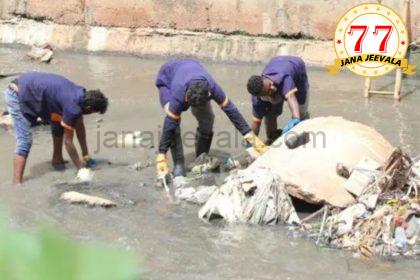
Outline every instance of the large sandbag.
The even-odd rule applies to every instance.
[[[362,159],[366,157],[384,165],[394,149],[388,141],[374,129],[359,123],[346,120],[340,117],[321,117],[304,121],[293,129],[291,133],[309,132],[309,142],[305,145],[290,150],[285,143],[289,134],[284,135],[275,141],[267,152],[256,160],[249,168],[254,168],[259,166],[270,167],[272,171],[280,176],[290,195],[300,198],[308,202],[318,204],[326,202],[335,206],[342,207],[355,202],[353,196],[344,189],[345,179],[337,175],[336,168],[337,163],[342,163],[346,166],[353,167]]]

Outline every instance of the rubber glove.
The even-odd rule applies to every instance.
[[[88,168],[92,168],[96,166],[97,164],[96,160],[95,160],[88,155],[87,155],[83,157],[84,162],[86,167]]]
[[[91,169],[86,168],[82,168],[78,170],[76,178],[78,180],[81,182],[88,182],[92,181],[94,174]]]
[[[157,158],[156,159],[156,166],[157,174],[158,178],[163,178],[167,175],[169,174],[169,169],[166,155],[164,154],[158,154]]]
[[[262,154],[268,150],[268,148],[261,139],[252,132],[250,132],[244,136],[244,139],[253,147],[255,151],[261,155]]]
[[[287,133],[289,131],[294,127],[301,122],[299,118],[293,117],[286,125],[283,129],[283,134]]]

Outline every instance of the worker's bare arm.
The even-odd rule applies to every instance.
[[[292,117],[300,119],[301,116],[300,115],[299,105],[298,101],[296,97],[296,92],[289,92],[285,97],[286,100],[289,108],[292,114]]]
[[[251,129],[254,133],[254,134],[258,136],[260,131],[261,123],[262,122],[258,122],[253,120],[251,124]]]
[[[83,168],[83,164],[79,156],[76,148],[73,142],[73,138],[74,134],[73,130],[67,129],[68,128],[64,129],[64,143],[67,151],[69,155],[77,169],[79,169]]]
[[[75,126],[76,134],[81,148],[82,154],[82,156],[87,156],[89,155],[88,150],[86,138],[86,134],[85,127],[83,119],[83,116],[80,116],[77,120]]]

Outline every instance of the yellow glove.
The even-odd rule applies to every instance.
[[[169,169],[167,161],[167,158],[165,154],[158,154],[156,161],[156,165],[157,173],[158,177],[165,177],[168,173],[169,175]]]
[[[268,150],[268,148],[261,139],[252,132],[250,132],[244,136],[244,139],[253,147],[255,151],[259,153],[260,155],[264,153]]]

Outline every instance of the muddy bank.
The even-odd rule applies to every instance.
[[[12,44],[16,43],[28,45],[40,45],[48,43],[59,49],[118,52],[134,54],[141,56],[190,56],[208,60],[218,61],[263,62],[277,55],[293,55],[301,57],[310,65],[324,66],[332,61],[335,57],[332,42],[326,41],[302,39],[296,40],[282,38],[256,37],[241,35],[228,35],[215,33],[187,31],[181,31],[170,29],[106,27],[79,25],[75,26],[46,22],[41,22],[27,19],[16,18],[12,20],[3,22],[0,26],[0,43]]]
[[[26,18],[35,19],[40,21],[47,20],[60,24],[134,28],[164,28],[168,29],[223,33],[239,32],[254,35],[280,35],[284,37],[296,36],[302,38],[311,38],[325,40],[332,39],[335,27],[342,14],[351,7],[367,1],[353,0],[340,1],[332,0],[314,0],[310,1],[302,0],[297,1],[289,0],[274,1],[270,0],[199,0],[195,1],[185,0],[172,1],[168,0],[147,1],[129,0],[122,1],[112,0],[90,0],[86,1],[68,0],[58,5],[55,0],[0,0],[0,18],[9,19],[17,15]],[[420,12],[418,1],[411,1],[412,11],[410,26],[414,33],[414,38],[419,38]],[[385,0],[381,2],[391,7],[400,12],[404,1],[393,0]]]
[[[300,57],[310,66],[324,67],[330,64],[336,57],[332,41],[312,39],[300,36],[283,37],[273,36],[251,36],[237,32],[229,34],[200,31],[184,31],[172,29],[152,28],[134,28],[79,25],[68,25],[56,23],[49,21],[39,21],[16,17],[9,20],[0,21],[0,44],[23,44],[28,46],[50,44],[56,49],[77,51],[100,52],[107,52],[136,55],[142,57],[165,57],[169,56],[182,57],[191,57],[218,62],[232,62],[261,63],[267,61],[274,56],[283,55],[291,55]],[[420,58],[419,48],[413,47],[409,58],[412,63],[416,64]],[[418,70],[415,75],[420,75]]]
[[[376,259],[368,262],[354,258],[348,253],[318,248],[309,241],[292,235],[282,227],[254,227],[238,225],[215,226],[202,223],[197,217],[197,207],[186,204],[175,206],[169,204],[167,198],[152,186],[155,177],[154,166],[137,171],[129,167],[138,162],[154,161],[155,149],[131,149],[105,146],[105,132],[139,131],[151,131],[157,134],[163,122],[163,117],[154,85],[155,76],[164,59],[142,59],[130,56],[83,55],[75,53],[57,52],[50,65],[43,65],[27,60],[24,56],[29,48],[1,48],[0,51],[1,69],[6,71],[39,70],[60,73],[81,84],[93,88],[101,88],[110,98],[109,112],[101,117],[93,115],[86,118],[87,137],[91,149],[96,150],[98,141],[100,150],[93,156],[101,161],[93,184],[89,187],[74,187],[58,184],[63,180],[71,180],[76,173],[72,166],[62,172],[53,171],[49,164],[52,141],[49,127],[39,127],[34,130],[34,144],[28,163],[27,183],[21,190],[10,186],[14,138],[9,132],[0,129],[0,195],[1,207],[10,213],[10,223],[22,227],[30,227],[40,222],[51,223],[78,240],[102,241],[134,250],[144,261],[147,279],[207,279],[246,278],[271,279],[275,278],[306,279],[320,278],[325,279],[377,279],[412,278],[420,269],[418,260],[398,260],[391,262]],[[419,82],[413,78],[403,82],[403,93],[410,93],[399,104],[390,99],[376,97],[366,101],[362,95],[363,79],[347,72],[337,76],[330,76],[314,68],[309,68],[308,73],[311,93],[310,108],[312,116],[337,115],[364,123],[375,128],[393,144],[413,154],[420,154],[420,113],[417,108],[420,101]],[[251,104],[245,86],[250,75],[261,71],[263,64],[238,64],[204,63],[247,119],[251,117]],[[60,195],[66,191],[77,191],[106,198],[116,202],[118,207],[114,209],[93,209],[59,202]],[[212,153],[237,154],[243,152],[242,145],[222,146],[219,141],[221,132],[228,132],[234,142],[235,130],[217,106],[213,106],[216,115],[214,143]],[[196,122],[189,112],[183,115],[182,127],[183,131],[195,132]],[[185,151],[188,159],[192,159],[193,147],[187,140]],[[285,114],[278,119],[282,126],[290,118],[286,109]],[[384,76],[376,86],[386,86],[391,80]],[[0,80],[0,88],[4,89],[9,80]],[[5,104],[0,97],[0,109]],[[96,118],[102,118],[103,122],[97,123]]]

